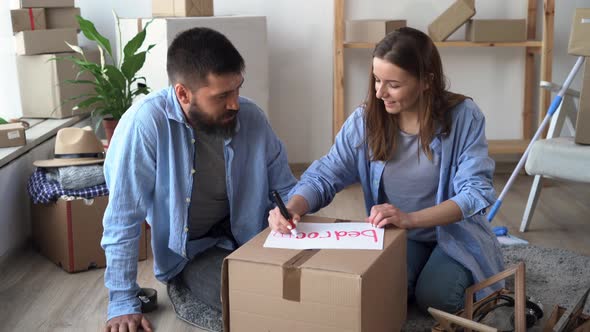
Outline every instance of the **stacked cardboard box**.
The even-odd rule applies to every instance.
[[[73,45],[78,45],[77,34],[78,27],[75,16],[80,13],[79,8],[74,8],[74,0],[20,0],[20,8],[11,11],[11,16],[16,42],[16,50],[18,55],[30,55],[59,52],[66,52],[70,50],[65,41]]]
[[[474,42],[522,42],[527,40],[526,19],[478,19],[476,20],[468,20],[466,27],[466,40]]]
[[[428,27],[429,34],[433,41],[444,41],[454,32],[458,29],[472,17],[476,14],[475,5],[475,0],[457,0],[444,12],[433,21]]]
[[[349,42],[360,42],[377,43],[389,33],[395,30],[406,26],[406,20],[381,20],[373,19],[371,20],[348,20],[346,23],[345,36],[345,40]]]
[[[502,19],[470,20],[476,13],[475,4],[475,0],[456,0],[448,9],[439,16],[429,25],[428,30],[429,34],[434,41],[444,41],[452,34],[462,26],[467,23],[465,33],[465,40],[476,42],[519,42],[526,41],[526,19]]]
[[[164,17],[175,16],[186,17],[209,16],[213,16],[213,0],[152,0],[152,15],[155,17]]]
[[[12,25],[16,43],[17,63],[22,104],[22,112],[24,117],[48,118],[61,118],[84,113],[80,111],[72,112],[72,103],[67,103],[68,99],[91,92],[91,85],[75,85],[64,82],[76,78],[77,72],[70,63],[59,63],[50,60],[58,57],[75,55],[67,44],[78,45],[78,36],[79,26],[75,15],[80,15],[80,9],[75,7],[74,0],[19,0],[20,8],[11,10]],[[44,78],[40,77],[38,73],[48,73]]]

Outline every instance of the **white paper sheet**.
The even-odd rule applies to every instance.
[[[272,231],[268,236],[263,247],[270,248],[301,249],[359,249],[382,250],[383,246],[384,228],[373,228],[370,224],[365,222],[341,223],[310,223],[302,222],[297,225],[298,234],[296,237],[291,234],[283,234]]]

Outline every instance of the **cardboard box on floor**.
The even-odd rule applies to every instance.
[[[28,9],[15,9],[10,11],[11,15],[12,27],[14,33],[22,31],[35,30],[42,30],[47,28],[46,23],[45,9],[41,8],[30,8]]]
[[[222,274],[222,296],[224,332],[257,331],[289,332],[310,331],[337,332],[351,331],[376,332],[400,331],[406,317],[407,286],[406,265],[406,231],[397,229],[386,229],[383,250],[297,250],[264,248],[263,243],[270,232],[268,228],[224,259]],[[304,222],[334,222],[334,219],[306,216]]]
[[[479,19],[475,20],[469,20],[466,25],[466,40],[474,42],[519,42],[526,41],[527,38],[526,33],[526,19]]]
[[[33,240],[40,253],[45,256],[68,272],[86,271],[90,268],[98,268],[106,266],[106,261],[104,252],[100,245],[103,232],[102,220],[108,201],[108,196],[101,196],[89,201],[80,199],[69,201],[61,199],[54,203],[48,204],[32,204],[32,226]],[[143,222],[141,233],[139,249],[139,261],[147,258],[147,239],[145,231],[146,226]]]
[[[428,27],[429,36],[431,37],[433,41],[443,41],[449,37],[454,32],[472,17],[476,14],[475,5],[475,0],[456,0],[453,4],[432,22]]]
[[[348,42],[360,42],[377,43],[389,33],[401,27],[406,27],[406,20],[346,20],[345,40]]]
[[[156,17],[179,16],[184,17],[207,16],[213,16],[213,0],[152,0],[152,16]]]
[[[45,9],[45,13],[46,19],[47,29],[56,29],[71,28],[79,30],[79,25],[76,16],[81,14],[80,8],[70,7],[64,8],[49,8]]]
[[[10,123],[0,125],[0,148],[14,147],[26,145],[26,138],[25,129],[22,123]]]
[[[574,138],[574,142],[580,144],[590,144],[590,61],[586,59],[582,73],[583,74],[583,78],[579,104],[579,108],[577,116],[575,134]]]
[[[77,101],[68,101],[69,98],[92,92],[94,86],[87,84],[71,84],[64,81],[75,79],[78,72],[77,68],[70,61],[53,61],[49,59],[56,57],[77,56],[77,53],[59,53],[57,54],[47,54],[31,56],[17,56],[16,60],[21,98],[23,117],[36,118],[62,118],[91,112],[90,109],[71,111]],[[85,50],[86,58],[99,64],[99,50]],[[80,75],[79,79],[91,79],[90,74]]]
[[[67,52],[72,51],[66,43],[66,42],[72,45],[78,45],[77,33],[77,29],[53,29],[49,30],[22,31],[15,34],[16,48],[16,53],[19,55],[34,55],[48,53]]]

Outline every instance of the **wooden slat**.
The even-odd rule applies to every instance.
[[[525,50],[525,62],[524,85],[524,99],[522,119],[523,121],[523,128],[522,132],[523,138],[530,139],[534,135],[533,120],[534,111],[533,110],[533,97],[535,93],[536,84],[535,79],[535,62],[533,49],[528,46]],[[527,39],[532,40],[536,39],[536,24],[537,2],[536,0],[528,0],[527,11]]]
[[[82,120],[85,116],[78,116],[62,119],[48,119],[40,122],[38,119],[23,119],[31,124],[30,128],[26,130],[26,145],[12,148],[0,148],[0,167],[3,166],[34,148],[56,134],[59,129],[71,126]]]
[[[489,155],[496,155],[505,154],[510,155],[519,154],[517,155],[523,154],[531,140],[523,139],[514,139],[510,140],[489,140],[488,142],[489,148]]]
[[[478,43],[466,41],[453,41],[435,42],[436,47],[525,47],[534,49],[542,47],[542,41],[530,40],[523,42],[482,42]],[[375,47],[376,43],[360,42],[344,42],[344,48],[359,48],[364,49],[366,48],[371,49]]]
[[[553,53],[554,31],[554,26],[555,4],[554,0],[544,0],[543,40],[543,44],[541,54],[541,59],[540,80],[551,82],[552,78],[552,65]],[[539,94],[539,98],[540,115],[538,119],[539,125],[545,116],[551,101],[551,95],[549,91],[542,89]],[[542,135],[543,138],[546,135]]]
[[[344,51],[343,47],[344,37],[344,0],[334,0],[334,59],[333,94],[333,138],[338,133],[344,122],[345,117],[344,102]]]

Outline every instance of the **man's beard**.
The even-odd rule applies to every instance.
[[[190,123],[196,126],[196,129],[200,130],[208,134],[226,139],[231,137],[235,134],[237,125],[237,116],[238,110],[226,110],[223,115],[215,119],[200,110],[196,104],[192,103],[189,109],[188,115]],[[234,118],[230,122],[224,123],[222,121],[232,116],[233,114]]]

